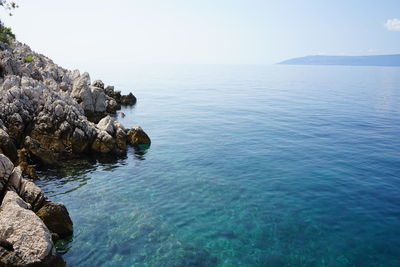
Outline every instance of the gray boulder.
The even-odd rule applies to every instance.
[[[51,234],[40,218],[35,215],[35,213],[28,209],[29,205],[22,200],[14,191],[7,191],[0,209],[0,238],[2,244],[6,244],[6,246],[0,246],[0,266],[63,266],[64,262],[56,252],[54,245],[51,238]]]

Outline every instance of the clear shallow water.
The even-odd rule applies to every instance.
[[[64,245],[64,257],[71,266],[400,266],[400,68],[324,66],[142,66],[129,68],[129,73],[109,74],[108,79],[121,88],[133,88],[139,103],[133,108],[123,109],[127,117],[119,119],[127,126],[140,124],[152,139],[152,147],[144,154],[130,149],[125,157],[118,159],[101,159],[90,162],[72,162],[62,171],[48,173],[39,183],[53,200],[65,202],[74,222],[74,236],[72,241]]]

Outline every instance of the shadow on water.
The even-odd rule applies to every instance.
[[[64,192],[67,193],[75,190],[86,184],[90,178],[89,174],[96,170],[111,171],[117,168],[127,165],[128,154],[133,155],[135,159],[143,161],[146,159],[146,154],[150,146],[144,146],[136,148],[129,148],[125,153],[120,155],[102,154],[95,154],[85,155],[79,158],[66,159],[59,162],[57,166],[38,166],[37,172],[40,179],[36,183],[40,186],[46,186],[50,181],[59,185],[65,185],[74,182],[79,182],[79,186]]]
[[[119,155],[101,154],[95,154],[85,155],[79,158],[65,159],[59,162],[57,166],[40,166],[39,164],[37,171],[39,178],[35,183],[44,190],[44,191],[50,198],[62,194],[67,194],[76,190],[86,185],[91,178],[90,174],[97,170],[106,171],[112,171],[117,168],[127,165],[127,153]]]
[[[133,149],[132,150],[133,154],[135,158],[135,159],[143,161],[147,158],[145,156],[148,151],[148,150],[150,147],[150,145],[142,145]]]

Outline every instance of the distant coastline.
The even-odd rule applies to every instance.
[[[400,54],[393,54],[391,55],[383,55],[361,56],[326,56],[318,55],[308,56],[296,58],[291,59],[280,62],[277,64],[298,65],[335,65],[358,66],[400,66]]]

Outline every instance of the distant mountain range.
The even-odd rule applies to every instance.
[[[391,55],[384,55],[362,56],[308,56],[296,58],[291,59],[283,61],[277,64],[302,65],[336,65],[359,66],[400,66],[400,54],[393,54]]]

